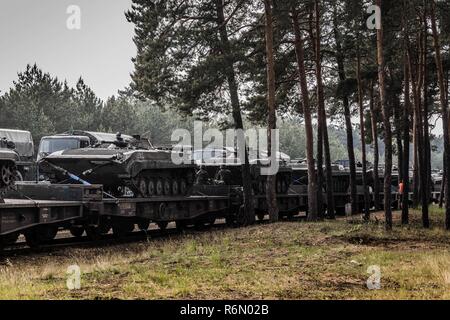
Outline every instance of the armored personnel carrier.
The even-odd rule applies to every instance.
[[[172,151],[157,150],[152,147],[149,141],[136,136],[135,137],[97,133],[89,133],[89,137],[94,135],[98,138],[95,144],[91,144],[88,148],[68,149],[52,153],[42,159],[40,165],[41,172],[45,173],[53,183],[67,182],[74,179],[86,183],[103,185],[105,191],[115,196],[122,196],[129,195],[135,197],[165,197],[186,195],[194,182],[196,166],[192,163],[178,165],[172,162]],[[77,137],[83,132],[76,132]]]
[[[234,148],[226,147],[228,148],[208,148],[194,151],[191,156],[193,160],[205,170],[208,174],[208,183],[213,184],[237,185],[242,186],[242,171],[241,162]],[[266,186],[267,176],[262,174],[267,159],[267,155],[262,152],[258,156],[254,153],[250,152],[249,157],[250,170],[252,181],[253,190],[256,195],[264,195],[266,192]],[[288,193],[292,178],[292,169],[286,165],[286,161],[287,155],[279,153],[277,157],[279,165],[276,177],[276,191],[279,195]],[[227,178],[221,176],[228,171]],[[257,158],[262,154],[262,159]]]
[[[13,187],[17,177],[17,169],[16,164],[19,160],[19,156],[15,150],[15,145],[4,138],[0,139],[0,197],[9,189]]]

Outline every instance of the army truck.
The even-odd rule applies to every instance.
[[[33,139],[31,134],[29,131],[6,129],[0,129],[0,139],[3,139],[14,146],[14,149],[18,157],[19,157],[16,162],[16,166],[17,170],[16,179],[20,181],[23,180],[30,181],[35,180],[36,174],[36,165],[34,156],[35,152]]]
[[[134,197],[172,197],[187,195],[194,183],[196,168],[195,163],[175,164],[172,160],[172,151],[167,151],[154,149],[149,141],[138,136],[130,136],[118,134],[98,133],[74,131],[73,136],[87,136],[90,140],[90,146],[83,148],[67,149],[51,153],[40,160],[40,169],[53,183],[70,182],[97,184],[103,185],[105,191],[116,197],[130,195]]]
[[[17,152],[14,151],[15,147],[14,143],[11,142],[4,138],[0,139],[0,201],[3,194],[14,186],[18,174],[16,165],[20,158]]]

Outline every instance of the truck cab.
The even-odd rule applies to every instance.
[[[46,136],[41,139],[38,152],[37,161],[39,161],[49,155],[55,152],[66,150],[75,149],[86,148],[90,146],[90,140],[88,137],[84,136],[61,134],[62,135]]]

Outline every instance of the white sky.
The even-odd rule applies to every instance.
[[[115,94],[130,83],[130,74],[133,70],[131,59],[135,55],[136,49],[132,40],[133,34],[133,25],[127,22],[123,12],[131,7],[131,0],[0,0],[0,92],[5,92],[12,86],[12,82],[17,79],[17,72],[25,69],[27,63],[32,64],[36,62],[40,68],[61,79],[67,79],[70,85],[74,85],[81,75],[87,84],[92,87],[99,97],[103,99]],[[81,30],[68,30],[66,23],[70,15],[66,12],[70,5],[77,5],[81,10]]]

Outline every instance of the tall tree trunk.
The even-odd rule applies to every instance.
[[[380,195],[380,189],[379,172],[378,167],[379,169],[379,149],[377,129],[378,118],[377,113],[375,109],[374,86],[374,82],[372,79],[370,90],[370,105],[371,123],[372,137],[374,153],[373,177],[374,183],[374,205],[376,210],[381,210]]]
[[[425,228],[429,228],[428,205],[426,198],[426,167],[424,163],[423,132],[423,127],[421,107],[421,88],[423,84],[422,69],[422,62],[423,58],[422,49],[422,43],[420,38],[420,47],[419,54],[420,60],[418,65],[415,69],[413,62],[411,48],[408,41],[408,51],[409,68],[411,76],[412,89],[413,93],[414,107],[415,130],[417,135],[415,138],[415,147],[417,154],[417,158],[416,160],[419,174],[417,175],[420,188],[420,199],[422,206],[422,220]]]
[[[317,126],[317,151],[316,156],[317,162],[317,176],[318,194],[317,198],[318,216],[319,219],[323,219],[324,217],[323,189],[324,183],[324,172],[323,168],[324,158],[324,153],[323,149],[324,143],[323,139],[324,135],[323,132],[325,128],[323,126],[322,116],[320,108],[320,101],[318,101],[317,106],[318,123]],[[314,21],[315,19],[315,10],[313,7],[313,2],[309,6],[309,32],[311,44],[314,54],[314,61],[316,66],[315,74],[317,79],[317,35],[315,35],[316,30]],[[319,86],[318,81],[316,81],[317,87],[317,91],[318,95],[317,100],[319,100]],[[316,5],[314,2],[314,7]]]
[[[314,153],[313,146],[314,142],[311,116],[310,103],[307,84],[304,55],[304,42],[302,36],[298,19],[298,14],[296,9],[292,8],[293,29],[295,36],[295,46],[299,77],[300,89],[303,99],[303,111],[305,123],[306,139],[306,151],[308,170],[308,221],[316,221],[318,216],[317,197],[317,179],[315,169]]]
[[[252,181],[250,171],[248,152],[243,131],[243,123],[239,98],[238,89],[234,67],[234,60],[231,54],[230,43],[228,35],[227,26],[224,14],[224,4],[223,0],[216,0],[217,20],[217,24],[219,29],[220,39],[220,43],[222,51],[227,60],[226,76],[227,78],[232,108],[232,112],[235,128],[238,132],[238,146],[244,150],[244,161],[241,166],[243,185],[245,216],[243,225],[252,224],[255,220],[255,216],[253,198]]]
[[[424,0],[423,28],[423,87],[423,126],[424,148],[424,164],[425,168],[424,173],[424,185],[426,193],[425,199],[422,199],[422,207],[426,199],[426,205],[428,207],[430,202],[431,196],[431,147],[429,127],[429,110],[428,87],[428,65],[427,61],[428,55],[428,33],[427,10],[427,0]]]
[[[423,37],[422,54],[423,98],[423,112],[421,116],[423,128],[422,134],[423,138],[423,148],[421,172],[421,186],[422,192],[421,196],[422,212],[422,218],[424,227],[428,228],[430,224],[429,219],[429,210],[430,188],[429,188],[431,176],[431,170],[429,167],[429,151],[431,148],[429,140],[428,110],[428,101],[427,97],[428,93],[427,76],[427,41],[426,2],[424,2],[424,11],[423,22],[424,26]]]
[[[268,152],[269,158],[273,161],[277,161],[277,155],[272,155],[272,130],[276,130],[276,124],[275,89],[275,70],[274,55],[273,32],[273,19],[272,6],[273,8],[272,0],[264,0],[266,20],[265,32],[266,36],[267,76],[267,83],[268,93],[267,97],[268,103]],[[267,177],[267,186],[266,190],[267,194],[267,201],[269,212],[270,221],[274,222],[278,221],[278,211],[276,189],[276,175],[271,175]]]
[[[361,56],[359,44],[359,36],[358,34],[357,63],[357,71],[358,93],[358,99],[360,118],[360,125],[362,148],[362,176],[362,182],[364,193],[364,219],[369,222],[370,219],[369,194],[367,186],[367,166],[365,132],[364,112],[363,95],[363,86],[361,76]]]
[[[347,148],[349,160],[350,168],[350,196],[351,200],[352,214],[357,214],[357,196],[356,173],[356,164],[354,150],[351,116],[349,97],[345,92],[342,99],[344,110],[346,131],[347,141]],[[334,18],[334,28],[333,28],[336,45],[336,58],[337,62],[339,79],[342,84],[346,81],[346,77],[344,59],[344,54],[342,51],[341,36],[338,27],[337,14],[336,7],[335,5]]]
[[[411,108],[410,97],[410,75],[408,62],[406,53],[405,55],[404,70],[404,81],[405,85],[404,96],[404,103],[403,124],[403,163],[400,164],[399,169],[403,171],[402,177],[403,177],[404,190],[402,198],[402,224],[409,224],[409,173],[410,151],[410,132],[409,113]]]
[[[331,157],[327,124],[327,119],[325,107],[324,87],[323,83],[322,70],[321,45],[320,13],[320,0],[315,0],[315,31],[316,35],[315,42],[315,56],[316,74],[317,88],[318,110],[318,116],[320,125],[322,129],[325,159],[326,177],[327,208],[327,214],[328,218],[333,219],[335,218],[334,202],[333,191],[332,176]]]
[[[392,136],[390,118],[390,108],[386,100],[385,75],[384,45],[384,33],[382,20],[380,22],[380,29],[377,30],[377,44],[378,70],[379,86],[381,105],[382,105],[383,121],[385,133],[384,142],[385,140],[385,165],[384,188],[384,206],[386,222],[386,230],[392,230],[392,212],[391,203],[392,159]],[[382,9],[382,0],[377,0],[377,5]]]
[[[435,53],[435,58],[438,76],[438,80],[440,93],[440,100],[443,123],[444,147],[444,168],[447,168],[446,172],[445,191],[445,204],[446,220],[445,224],[447,230],[450,230],[450,181],[449,177],[450,169],[449,171],[450,161],[450,139],[449,132],[448,103],[446,95],[443,64],[442,61],[440,43],[440,39],[437,28],[436,16],[435,12],[436,8],[436,4],[435,0],[431,0],[431,10],[430,15],[431,19]]]

